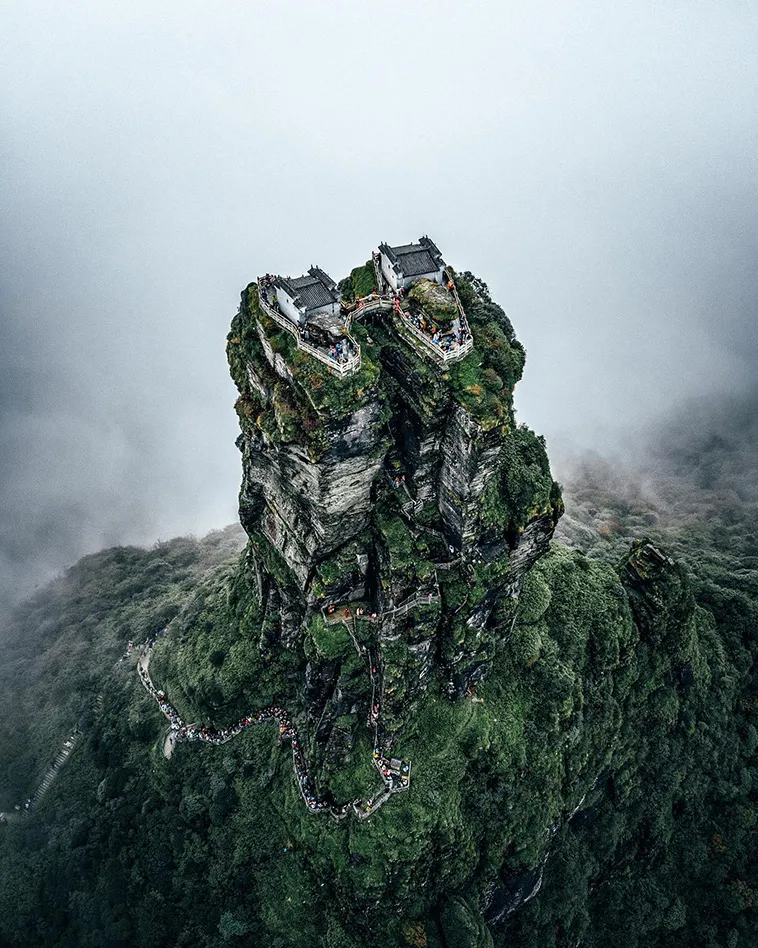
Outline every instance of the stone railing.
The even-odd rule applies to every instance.
[[[382,295],[386,281],[381,269],[381,255],[378,253],[372,252],[372,260],[378,292]]]
[[[361,356],[360,345],[353,340],[346,331],[346,336],[356,352],[344,361],[340,362],[333,358],[326,352],[305,340],[299,327],[269,304],[266,300],[259,279],[258,284],[259,304],[264,313],[278,325],[294,337],[299,348],[323,363],[331,373],[340,377],[344,377],[357,371],[361,365]]]
[[[454,349],[445,350],[439,345],[434,343],[431,338],[420,329],[414,325],[410,317],[398,314],[396,310],[393,315],[397,323],[406,329],[425,347],[425,351],[432,355],[434,359],[443,365],[457,361],[465,357],[473,349],[473,339],[470,334],[464,342],[456,345]]]
[[[370,313],[383,310],[388,311],[392,310],[394,306],[393,302],[389,299],[383,296],[378,296],[374,297],[368,297],[358,300],[354,308],[349,311],[347,318],[348,327],[353,318],[361,317]]]
[[[459,314],[462,326],[466,331],[470,333],[470,331],[464,309],[460,300],[454,278],[446,268],[443,273],[443,275],[446,280],[447,284],[451,289]]]

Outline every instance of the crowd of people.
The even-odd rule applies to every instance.
[[[352,808],[358,814],[364,816],[372,811],[379,799],[364,803],[360,798],[338,806],[316,794],[298,734],[286,709],[278,705],[271,705],[257,712],[243,717],[235,724],[227,728],[204,727],[197,724],[185,724],[179,713],[170,703],[164,691],[155,688],[145,665],[141,660],[138,664],[138,671],[144,687],[156,701],[160,709],[169,721],[174,740],[187,742],[200,741],[217,745],[225,744],[248,727],[266,721],[275,721],[279,724],[280,740],[290,740],[293,757],[293,766],[298,788],[309,811],[314,813],[325,812],[338,820],[344,818]],[[393,774],[389,761],[382,754],[378,745],[374,751],[374,761],[388,789],[405,789],[408,783],[408,776],[403,785],[393,786]],[[375,714],[374,727],[378,725],[379,707],[377,702],[372,710]],[[372,663],[372,679],[377,670],[376,664]]]
[[[328,351],[329,357],[335,361],[342,364],[347,362],[357,355],[357,351],[350,339],[346,338],[330,345]]]
[[[375,612],[369,613],[361,606],[357,606],[355,610],[355,617],[370,621],[374,621],[378,619],[378,614]],[[344,620],[350,619],[353,614],[350,607],[348,606],[339,612],[339,617]],[[326,614],[330,616],[337,613],[337,605],[333,603],[326,606]]]
[[[388,789],[392,792],[396,792],[407,788],[410,778],[410,763],[406,761],[394,761],[383,755],[380,747],[375,747],[373,754],[374,763]]]
[[[462,315],[455,319],[450,330],[446,332],[441,331],[437,325],[422,313],[401,309],[399,296],[396,296],[394,304],[395,312],[397,316],[407,319],[417,329],[434,345],[439,347],[443,352],[454,352],[471,338],[471,334]]]

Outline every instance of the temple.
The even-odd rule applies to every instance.
[[[418,242],[392,247],[383,242],[379,246],[380,266],[381,274],[394,291],[409,289],[415,280],[424,278],[443,284],[445,264],[439,250],[429,237],[423,236]]]
[[[258,299],[262,312],[294,337],[299,348],[326,365],[330,372],[341,377],[358,371],[361,366],[361,347],[349,333],[353,320],[383,317],[399,335],[421,355],[442,367],[465,357],[473,349],[473,338],[453,279],[438,248],[429,237],[423,236],[418,242],[391,247],[383,242],[372,254],[371,263],[376,288],[366,296],[354,299],[342,299],[337,284],[320,268],[312,266],[305,275],[295,278],[267,274],[258,278]]]
[[[283,277],[276,277],[272,283],[281,312],[301,327],[316,316],[330,315],[338,317],[340,313],[340,296],[335,282],[320,268],[312,266],[306,275],[297,278]]]

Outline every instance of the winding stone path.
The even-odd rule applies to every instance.
[[[138,678],[169,721],[170,729],[164,740],[162,753],[169,760],[177,742],[203,742],[218,745],[225,744],[250,726],[267,721],[274,721],[279,725],[280,741],[289,740],[291,744],[295,780],[308,811],[313,814],[324,813],[336,820],[343,820],[352,810],[359,819],[367,818],[389,799],[391,795],[409,789],[411,766],[410,762],[387,758],[382,751],[381,744],[382,727],[380,721],[381,697],[381,675],[377,657],[370,649],[362,648],[367,658],[372,687],[372,700],[368,726],[373,727],[375,736],[372,760],[384,785],[379,793],[365,801],[357,798],[340,805],[317,795],[310,774],[307,760],[298,733],[284,707],[273,705],[240,718],[238,722],[226,728],[202,727],[197,724],[185,724],[177,711],[169,702],[165,692],[156,688],[151,679],[149,669],[152,645],[146,645],[137,663]],[[360,654],[361,647],[353,640]]]

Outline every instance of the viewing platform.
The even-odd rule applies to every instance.
[[[265,277],[258,277],[259,306],[265,315],[294,337],[298,348],[324,364],[331,373],[339,377],[345,377],[357,371],[361,364],[361,354],[360,345],[349,335],[347,322],[341,323],[338,317],[316,319],[302,327],[282,313],[271,285]]]
[[[304,276],[295,278],[266,275],[257,280],[260,310],[279,327],[293,336],[298,348],[319,361],[336,377],[346,377],[361,368],[361,347],[350,334],[351,321],[378,313],[388,314],[403,339],[422,356],[429,359],[441,369],[466,357],[473,350],[473,336],[452,275],[432,241],[423,236],[418,243],[393,247],[383,244],[371,256],[377,290],[366,296],[347,302],[342,299],[337,285],[323,270],[313,266]]]
[[[438,365],[445,366],[464,358],[473,350],[473,338],[461,306],[458,317],[452,322],[450,330],[446,332],[440,332],[433,318],[422,310],[419,314],[415,314],[407,308],[397,304],[393,309],[393,317],[398,325],[407,330],[420,345],[423,354],[432,358]]]

